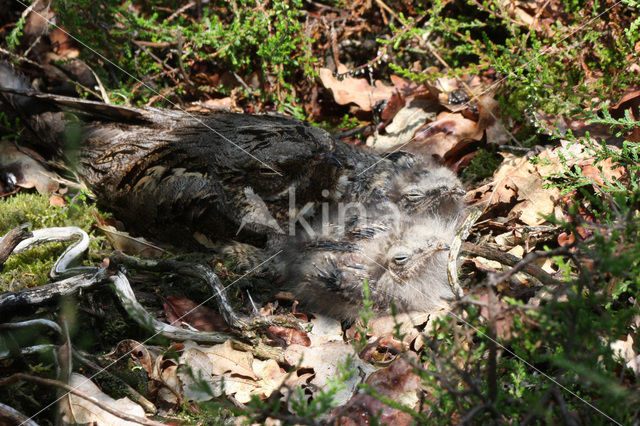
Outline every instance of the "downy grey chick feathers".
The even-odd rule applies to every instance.
[[[289,248],[287,255],[285,280],[290,283],[297,298],[308,308],[347,321],[354,321],[363,306],[364,290],[364,281],[368,282],[373,308],[378,312],[389,312],[393,302],[400,311],[430,311],[454,296],[449,286],[446,270],[449,245],[455,235],[457,220],[443,220],[434,217],[422,216],[413,217],[403,214],[401,218],[380,221],[374,218],[358,218],[340,234],[334,230],[300,241]]]
[[[436,217],[446,220],[452,219],[460,216],[465,207],[463,199],[465,192],[461,183],[453,171],[446,167],[435,164],[429,161],[421,160],[415,162],[412,166],[397,173],[392,180],[391,187],[388,193],[388,199],[398,205],[399,209],[413,216],[429,216]]]

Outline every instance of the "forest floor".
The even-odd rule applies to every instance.
[[[640,4],[636,0],[606,1],[541,0],[325,1],[102,1],[79,0],[41,1],[4,0],[0,18],[0,59],[12,62],[38,90],[121,105],[174,108],[197,114],[215,111],[288,114],[328,130],[344,142],[384,155],[400,150],[428,156],[455,171],[465,186],[467,204],[480,212],[466,241],[475,251],[459,258],[459,281],[464,293],[445,310],[410,316],[376,316],[366,307],[356,325],[344,331],[339,321],[296,311],[296,304],[267,280],[243,275],[235,266],[206,251],[178,255],[179,261],[206,264],[223,281],[234,309],[247,313],[255,298],[262,316],[280,319],[247,335],[230,337],[218,343],[158,336],[151,318],[194,332],[229,333],[207,286],[169,270],[161,273],[130,265],[126,274],[136,297],[150,316],[147,325],[132,321],[122,295],[109,286],[92,287],[52,304],[2,317],[2,322],[44,321],[0,329],[0,422],[13,406],[19,418],[52,425],[60,415],[68,423],[126,424],[139,422],[221,424],[243,421],[274,424],[372,424],[491,423],[640,424],[640,110]],[[139,258],[167,258],[171,249],[118,228],[117,217],[98,207],[91,193],[42,169],[53,159],[24,154],[24,124],[0,114],[0,236],[27,222],[32,230],[73,225],[88,233],[90,240],[85,266],[99,266],[117,250]],[[48,272],[69,244],[57,241],[7,258],[0,275],[0,297],[52,282]]]

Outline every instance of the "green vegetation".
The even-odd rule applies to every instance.
[[[97,208],[88,202],[85,195],[81,193],[75,198],[66,198],[71,202],[65,207],[53,207],[49,200],[49,196],[32,193],[21,192],[1,200],[0,219],[0,235],[4,235],[10,230],[22,224],[31,223],[30,229],[38,229],[48,227],[77,226],[91,234],[91,249],[99,249],[103,248],[104,237],[91,231],[91,225],[96,221],[93,212]],[[0,288],[0,291],[15,290],[19,288],[44,284],[49,280],[47,275],[56,260],[68,245],[67,243],[52,243],[35,247],[21,254],[10,256],[5,265],[4,272],[0,275],[0,279],[10,288]]]
[[[475,277],[465,284],[496,296],[509,307],[507,316],[498,320],[508,324],[510,331],[498,333],[481,309],[487,306],[477,299],[459,306],[430,333],[428,341],[419,354],[426,368],[415,370],[431,393],[425,402],[432,413],[414,413],[417,422],[448,424],[473,412],[472,423],[524,422],[553,423],[577,415],[583,424],[604,424],[610,421],[596,410],[624,424],[638,422],[638,376],[618,359],[610,345],[624,336],[633,336],[635,353],[640,352],[637,326],[632,324],[639,313],[640,279],[640,146],[626,141],[619,150],[567,132],[561,138],[573,144],[583,144],[598,164],[608,159],[628,170],[623,180],[598,183],[564,159],[562,169],[546,181],[565,194],[576,191],[564,221],[553,220],[575,241],[553,258],[566,278],[554,288],[538,289],[537,305],[523,303],[524,296],[509,294],[509,283],[484,288],[484,276]],[[401,18],[386,25],[372,10],[351,10],[351,1],[323,2],[350,11],[354,20],[371,18],[375,23],[350,35],[370,41],[340,52],[342,60],[352,69],[366,69],[372,77],[385,79],[391,72],[421,83],[433,83],[444,74],[465,82],[478,75],[492,82],[490,94],[500,101],[502,115],[522,148],[555,141],[561,135],[538,117],[543,113],[606,125],[618,136],[640,126],[630,115],[614,119],[607,108],[631,85],[636,83],[640,48],[640,1],[626,0],[611,9],[611,3],[574,0],[554,1],[555,13],[543,12],[535,27],[514,19],[499,0],[431,1],[409,7],[398,1],[388,1]],[[211,1],[198,17],[175,11],[200,2],[122,1],[55,0],[59,22],[72,34],[82,34],[81,56],[100,78],[113,102],[160,105],[231,95],[246,109],[256,113],[276,109],[301,117],[310,115],[304,104],[310,101],[317,66],[326,66],[325,50],[332,37],[331,26],[354,24],[345,17],[340,24],[323,25],[318,35],[306,33],[304,21],[313,19],[302,0],[265,2],[255,1]],[[0,235],[26,221],[37,227],[74,225],[90,231],[93,207],[80,197],[63,210],[50,206],[47,197],[22,193],[1,200]],[[6,283],[41,284],[63,245],[57,243],[10,258],[0,279]],[[349,370],[310,404],[301,393],[290,401],[294,414],[305,420],[330,412],[333,396]],[[462,174],[465,180],[475,182],[490,176],[501,162],[494,147],[482,147]],[[234,407],[232,412],[261,420],[284,407],[279,399],[254,400],[242,411]],[[222,404],[203,403],[201,420],[221,421],[228,413]],[[5,42],[11,50],[25,52],[19,41],[25,21],[21,19]],[[358,127],[358,119],[337,108],[336,120],[326,120],[344,128]],[[103,238],[92,234],[93,249],[101,246]],[[372,315],[366,308],[361,338]],[[384,53],[391,60],[377,64]]]
[[[254,74],[263,90],[255,90],[244,84],[241,89],[246,98],[256,97],[291,113],[300,114],[295,84],[299,79],[312,78],[316,75],[313,65],[316,61],[311,55],[311,40],[302,29],[302,1],[277,1],[267,8],[259,1],[249,0],[235,2],[213,1],[203,10],[199,20],[194,20],[182,13],[173,13],[187,3],[179,2],[169,5],[165,1],[123,2],[111,0],[97,3],[91,0],[61,0],[53,3],[60,19],[71,34],[82,34],[81,42],[92,49],[82,49],[82,56],[89,64],[101,65],[95,68],[100,78],[109,89],[112,101],[121,103],[123,98],[142,105],[158,94],[173,98],[172,94],[189,97],[214,90],[225,95],[242,77],[249,81]],[[214,87],[206,76],[215,74],[229,83]],[[200,70],[189,79],[179,73],[185,68]],[[156,99],[157,104],[168,106],[161,97]]]

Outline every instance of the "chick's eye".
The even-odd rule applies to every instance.
[[[423,193],[419,191],[412,191],[405,194],[404,195],[405,198],[410,201],[416,201],[421,199],[424,197],[424,193]]]
[[[393,259],[393,262],[398,265],[402,265],[408,262],[409,258],[410,257],[406,254],[397,254],[399,255],[395,255]]]

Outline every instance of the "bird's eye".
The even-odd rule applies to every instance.
[[[393,259],[394,263],[398,265],[402,265],[407,263],[409,259],[409,256],[406,254],[396,254]]]
[[[274,168],[265,167],[261,167],[259,170],[259,174],[264,175],[275,175],[279,173],[279,171]]]
[[[411,191],[405,194],[404,196],[407,200],[412,201],[417,201],[423,198],[425,194],[419,191],[415,190],[416,191]]]

